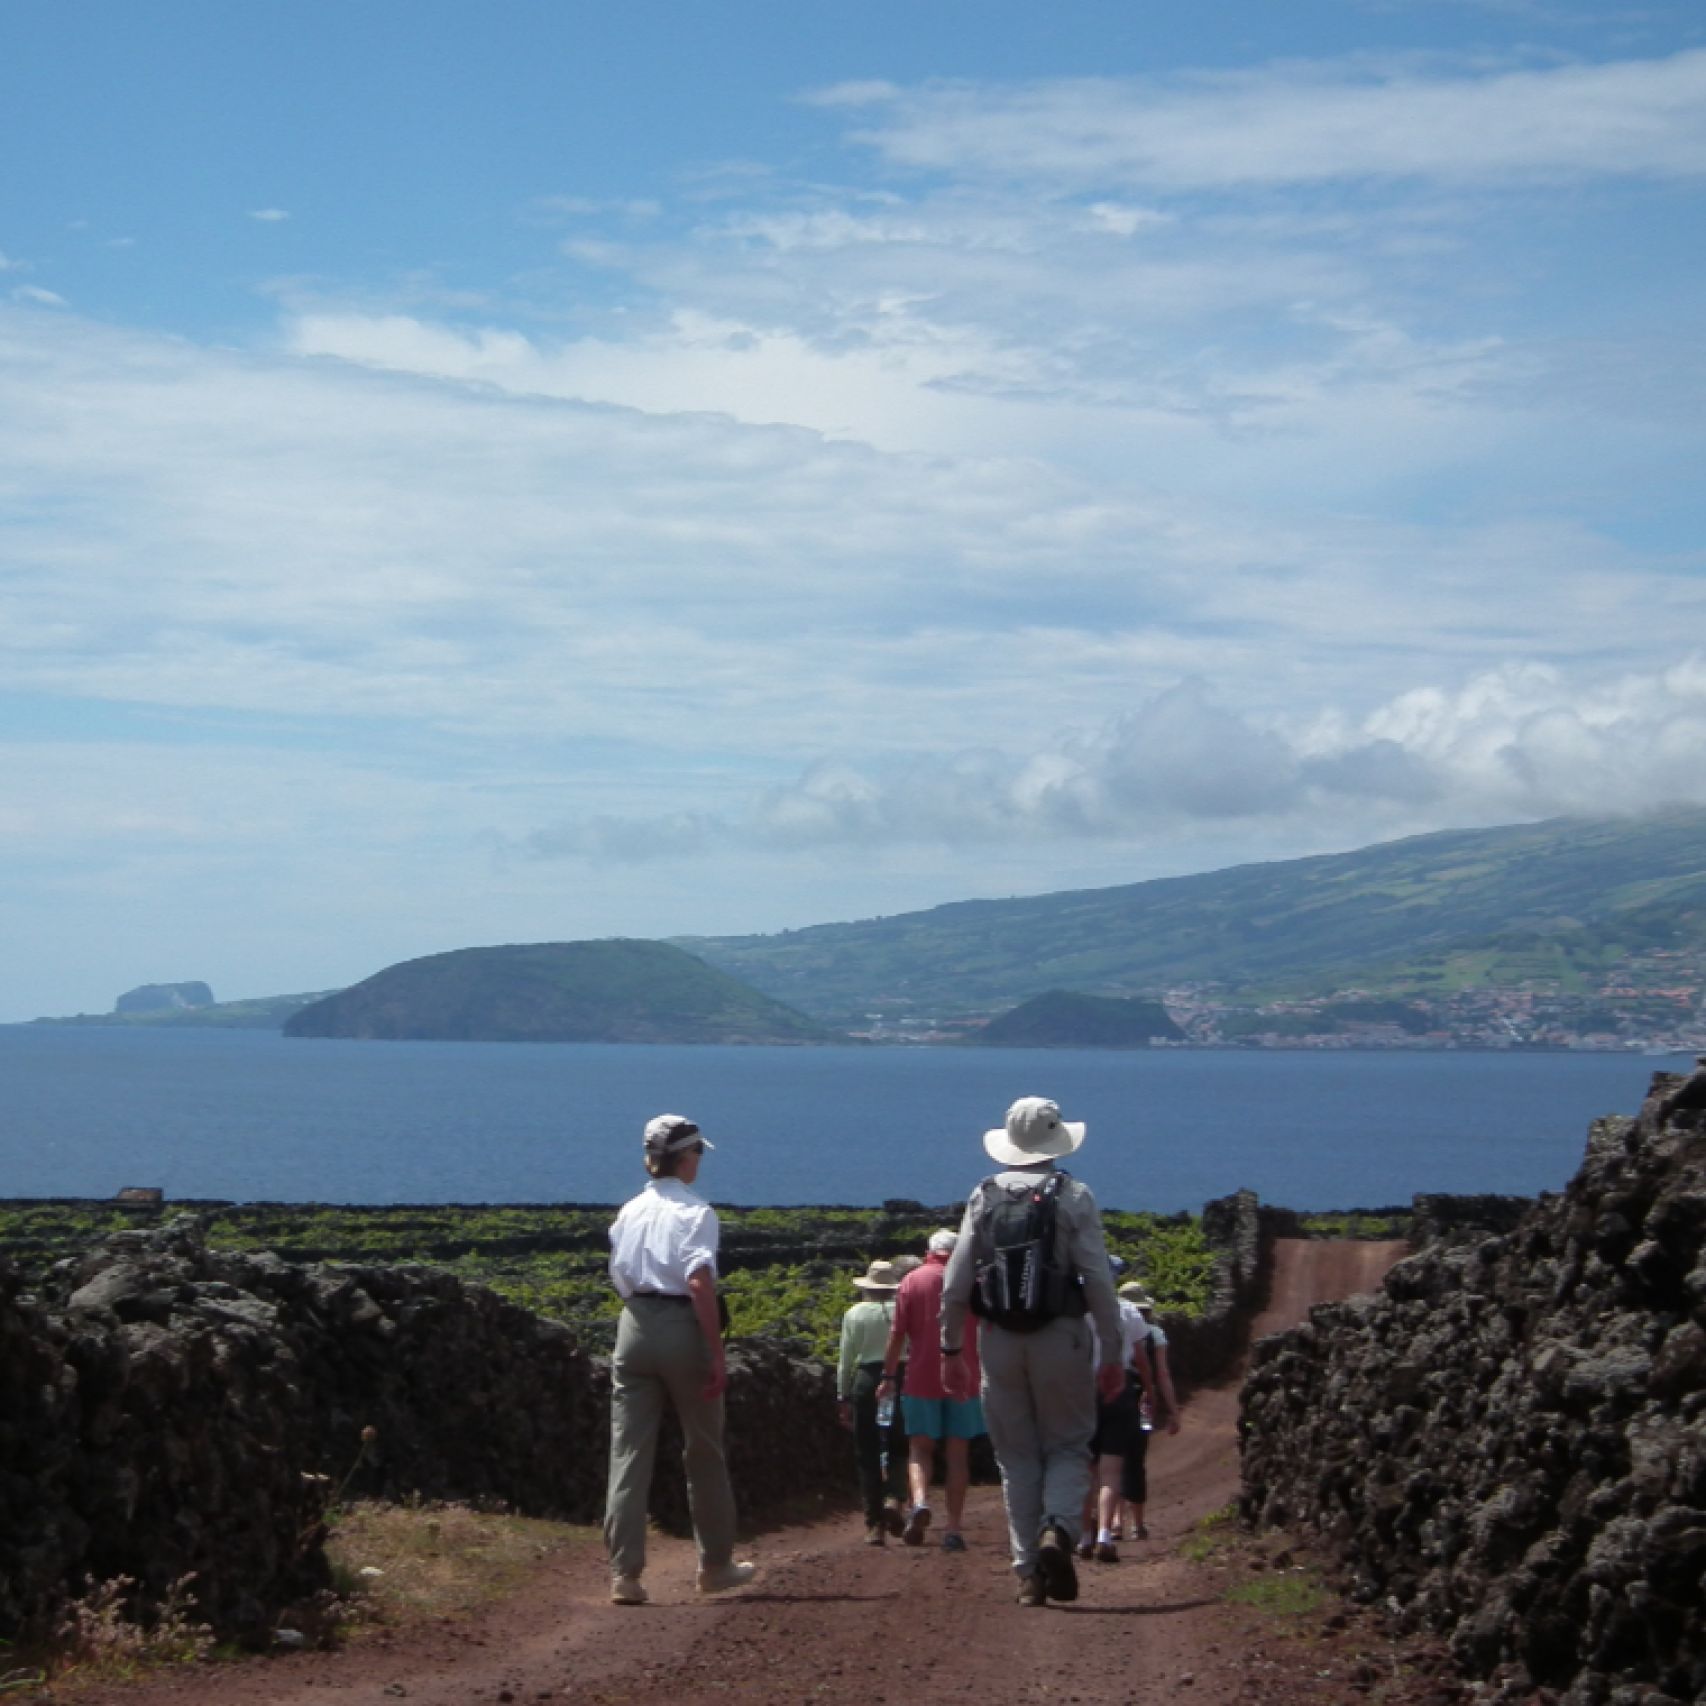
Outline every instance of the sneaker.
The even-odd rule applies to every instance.
[[[920,1504],[913,1507],[903,1524],[902,1539],[906,1545],[916,1547],[922,1545],[925,1533],[931,1523],[931,1513],[928,1506]]]
[[[1045,1597],[1041,1582],[1036,1574],[1020,1577],[1016,1598],[1019,1605],[1024,1606],[1042,1607],[1045,1603]]]
[[[1052,1524],[1044,1528],[1039,1546],[1037,1572],[1043,1591],[1047,1598],[1062,1602],[1074,1601],[1078,1595],[1078,1584],[1071,1543],[1065,1530],[1057,1525]]]
[[[1138,1523],[1136,1530],[1136,1539],[1143,1541],[1147,1541],[1150,1537],[1148,1528],[1144,1524]]]
[[[1079,1542],[1076,1548],[1077,1555],[1081,1560],[1089,1561],[1094,1556],[1096,1544],[1092,1536],[1086,1535]]]
[[[949,1531],[943,1534],[941,1543],[943,1551],[952,1552],[965,1552],[967,1548],[965,1540],[959,1532]]]
[[[716,1566],[699,1568],[696,1579],[696,1590],[702,1594],[721,1593],[745,1586],[752,1580],[756,1572],[756,1566],[749,1562],[731,1562]]]
[[[865,1545],[880,1547],[886,1544],[887,1532],[884,1525],[880,1522],[867,1525],[865,1536]]]
[[[1111,1540],[1103,1540],[1097,1542],[1094,1547],[1094,1557],[1096,1561],[1110,1564],[1119,1562],[1119,1556],[1116,1544]]]
[[[648,1603],[649,1596],[638,1575],[628,1574],[614,1574],[612,1580],[610,1595],[611,1603],[619,1605],[642,1605]]]
[[[897,1502],[885,1503],[882,1520],[888,1534],[898,1538],[903,1536],[906,1525],[906,1518]]]

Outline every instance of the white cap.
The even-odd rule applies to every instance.
[[[697,1143],[708,1150],[715,1147],[701,1135],[699,1126],[684,1116],[676,1114],[661,1114],[648,1121],[644,1131],[644,1147],[649,1154],[660,1155],[674,1154]]]

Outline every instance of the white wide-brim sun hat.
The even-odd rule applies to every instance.
[[[1081,1122],[1068,1122],[1062,1119],[1057,1103],[1040,1097],[1024,1097],[1014,1102],[1007,1112],[1004,1127],[986,1131],[983,1141],[986,1151],[992,1159],[1009,1166],[1024,1166],[1074,1153],[1084,1140],[1087,1126]]]

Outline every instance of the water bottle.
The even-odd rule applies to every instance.
[[[886,1432],[892,1425],[895,1413],[895,1400],[891,1394],[879,1398],[876,1410],[876,1416],[879,1429]]]

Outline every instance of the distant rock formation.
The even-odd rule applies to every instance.
[[[677,948],[655,941],[617,939],[463,949],[402,963],[300,1010],[284,1025],[285,1036],[393,1040],[676,1043],[813,1043],[834,1040],[819,1024]]]
[[[1160,1002],[1151,999],[1109,997],[1054,990],[1033,998],[990,1021],[975,1038],[980,1045],[1011,1047],[1147,1048],[1155,1041],[1183,1041],[1185,1035]]]
[[[1706,1699],[1706,1071],[1687,1079],[1659,1073],[1639,1119],[1605,1118],[1592,1125],[1583,1166],[1562,1196],[1543,1198],[1506,1230],[1470,1235],[1461,1227],[1392,1270],[1381,1294],[1315,1309],[1307,1325],[1257,1344],[1243,1396],[1243,1513],[1251,1522],[1315,1530],[1339,1558],[1357,1598],[1390,1606],[1404,1626],[1444,1632],[1464,1672],[1490,1681],[1486,1702],[1556,1700],[1563,1706],[1662,1706]]]
[[[214,995],[209,985],[201,980],[166,984],[150,984],[137,987],[119,996],[112,1010],[118,1014],[153,1013],[207,1007],[214,1004]]]

